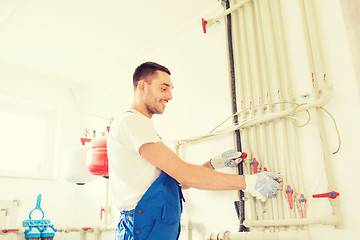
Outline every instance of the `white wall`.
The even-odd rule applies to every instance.
[[[0,200],[5,201],[20,200],[20,204],[18,219],[18,226],[22,228],[22,221],[28,219],[30,211],[36,206],[37,195],[42,193],[42,198],[41,207],[45,214],[44,218],[51,220],[55,227],[74,226],[82,227],[101,224],[99,218],[101,205],[104,205],[105,193],[105,181],[100,178],[84,186],[78,186],[63,179],[62,174],[63,161],[62,154],[66,150],[80,145],[79,140],[82,134],[81,121],[81,117],[75,107],[69,90],[69,86],[61,81],[23,70],[0,65],[0,95],[16,99],[37,103],[42,103],[55,107],[59,112],[59,130],[57,138],[58,145],[54,154],[55,170],[55,178],[51,180],[23,179],[19,178],[8,178],[0,177],[0,190],[1,188]],[[68,235],[57,234],[57,239],[71,239]],[[78,239],[77,235],[73,233],[74,239]],[[24,236],[19,236],[20,240]],[[21,145],[19,149],[21,152]]]
[[[206,133],[231,114],[231,101],[228,72],[225,32],[223,23],[213,26],[205,36],[199,24],[189,24],[187,30],[170,36],[164,36],[167,40],[145,51],[143,56],[136,59],[132,59],[125,65],[120,66],[110,79],[103,79],[81,87],[73,87],[79,108],[86,113],[99,115],[108,118],[122,112],[130,105],[132,98],[132,73],[136,66],[147,60],[156,61],[171,69],[174,86],[174,98],[168,105],[165,114],[155,117],[154,120],[160,134],[172,148],[174,139],[181,139]],[[343,212],[345,226],[343,230],[330,230],[326,227],[317,226],[310,228],[315,239],[337,239],[341,237],[347,239],[354,239],[359,213],[356,202],[360,195],[356,191],[357,181],[356,177],[360,165],[356,160],[357,135],[360,131],[358,123],[360,120],[358,87],[350,59],[349,52],[357,50],[348,48],[338,0],[318,0],[316,12],[321,22],[321,35],[325,52],[327,74],[333,88],[333,96],[331,101],[326,107],[336,118],[342,141],[342,147],[339,153],[332,158],[336,178],[341,196],[341,205]],[[0,178],[0,188],[6,191],[6,195],[1,194],[1,200],[20,199],[22,203],[20,220],[27,218],[27,214],[35,205],[35,200],[38,193],[43,193],[42,207],[47,217],[57,225],[73,225],[77,226],[99,224],[98,216],[100,205],[104,203],[104,180],[100,179],[82,187],[71,184],[61,179],[48,181]],[[108,124],[107,120],[80,114],[75,109],[67,86],[54,79],[49,82],[47,77],[4,66],[0,66],[0,79],[1,83],[0,94],[32,101],[46,102],[56,106],[62,111],[59,157],[64,150],[75,145],[84,128],[88,128],[103,131]],[[228,230],[235,232],[239,229],[233,203],[237,198],[235,191],[203,191],[191,189],[186,191],[185,196],[187,201],[183,216],[190,218],[193,224],[193,239],[205,239],[210,233]],[[234,146],[233,136],[230,135],[195,144],[183,146],[180,155],[187,161],[200,164],[217,154]],[[331,148],[337,148],[337,139],[331,120],[326,120],[326,127]],[[112,224],[116,225],[117,212],[112,208]],[[57,239],[69,239],[64,235],[58,234]],[[322,208],[321,204],[312,205]],[[308,161],[314,161],[310,155]],[[230,174],[233,170],[224,170]],[[59,161],[58,170],[62,169]]]
[[[172,72],[172,76],[175,87],[174,92],[174,98],[162,116],[156,116],[154,120],[159,132],[169,145],[173,148],[174,139],[181,139],[206,133],[231,114],[231,99],[230,94],[227,61],[227,54],[224,24],[222,23],[209,29],[206,35],[202,34],[200,26],[191,26],[188,30],[151,50],[135,61],[131,61],[125,66],[119,66],[119,72],[111,79],[86,87],[82,94],[83,108],[87,107],[89,112],[100,112],[104,115],[110,116],[125,110],[130,104],[132,97],[131,75],[135,67],[144,61],[151,60],[166,65]],[[355,152],[357,142],[355,133],[359,133],[359,96],[349,53],[356,50],[348,48],[339,4],[337,0],[327,1],[316,1],[316,13],[320,22],[320,34],[326,62],[326,73],[333,89],[333,96],[331,101],[326,107],[333,115],[337,122],[341,136],[342,146],[340,152],[332,157],[336,181],[339,185],[340,194],[345,226],[343,230],[333,230],[333,227],[311,226],[310,230],[314,239],[338,239],[342,235],[352,240],[356,230],[356,220],[359,213],[355,205],[359,195],[354,189],[356,182],[355,177],[359,168]],[[183,217],[189,217],[193,225],[193,239],[205,239],[210,233],[229,230],[235,233],[238,229],[238,222],[232,201],[237,200],[236,191],[204,191],[192,189],[186,191],[185,196],[187,200]],[[235,146],[231,135],[191,145],[182,146],[180,153],[184,160],[194,163],[201,164],[212,156]],[[324,114],[327,132],[331,149],[336,150],[338,142],[333,123],[328,116]],[[328,204],[309,200],[308,206],[312,215],[321,214],[331,215]],[[319,181],[319,187],[311,191],[321,191],[326,183],[323,177],[315,172],[314,178]],[[319,154],[310,155],[306,161],[305,166],[312,168],[311,164]],[[86,124],[104,124],[92,119],[86,119]],[[319,144],[317,140],[313,140],[313,145]],[[304,141],[309,142],[309,138]]]

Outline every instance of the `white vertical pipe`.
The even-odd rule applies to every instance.
[[[218,15],[213,18],[206,20],[208,21],[207,26],[210,27],[218,21],[229,14],[234,12],[235,11],[239,8],[241,7],[248,2],[252,0],[240,0],[239,2],[234,4],[228,9],[222,12],[222,13]],[[232,1],[234,0],[230,0]]]
[[[277,94],[279,102],[283,100],[282,94],[282,90],[280,80],[280,73],[278,55],[277,55],[274,31],[271,8],[269,1],[265,1],[266,18],[265,21],[269,29],[269,33],[270,37],[267,39],[269,50],[268,61],[274,63],[274,79],[276,79],[275,84],[275,89],[271,89]],[[287,132],[285,120],[284,118],[280,118],[280,125],[282,128],[282,134],[284,142],[283,141],[284,154],[283,152],[284,157],[285,173],[282,174],[286,183],[294,189],[295,187],[293,183],[293,178],[290,166],[290,159],[289,148],[287,138],[288,135]],[[287,204],[284,204],[285,209],[289,212],[291,219],[296,217],[294,208],[290,210],[290,207],[286,207]],[[288,202],[286,193],[284,191],[282,195],[284,199],[283,201]],[[279,107],[281,111],[285,108],[281,104]],[[266,81],[270,81],[267,78]],[[270,83],[267,84],[270,86]],[[270,92],[270,96],[272,95]]]
[[[106,179],[106,191],[104,212],[105,224],[106,227],[109,223],[110,206],[109,201],[109,179]]]
[[[249,106],[251,107],[255,105],[254,97],[253,94],[253,90],[251,82],[251,70],[249,62],[249,48],[247,36],[247,32],[244,8],[241,8],[238,10],[240,19],[240,29],[241,49],[241,57],[244,74],[245,85],[247,90],[249,101]],[[257,141],[256,130],[256,126],[252,126],[249,130],[251,134],[252,146],[251,144],[252,155],[258,158]],[[260,220],[264,219],[264,215],[263,206],[260,200],[256,200],[256,209],[257,215]],[[254,116],[254,112],[252,109],[250,112],[250,117],[253,118]]]
[[[300,1],[300,5],[305,13],[306,18],[303,18],[303,22],[310,28],[304,30],[307,40],[307,44],[308,52],[309,53],[311,48],[314,54],[309,54],[308,57],[314,59],[309,61],[313,65],[310,65],[310,69],[314,69],[314,73],[318,68],[321,73],[323,69],[323,62],[321,49],[321,45],[319,41],[318,31],[317,26],[315,19],[314,8],[312,1]],[[322,113],[320,108],[316,108],[316,112],[318,120],[318,124],[323,151],[325,169],[326,169],[328,184],[328,191],[337,191],[337,187],[335,183],[331,161],[330,152],[327,140],[326,132],[324,126],[324,122]],[[333,214],[337,216],[342,217],[340,206],[340,197],[335,199],[329,199],[330,202],[333,208]],[[315,82],[315,89],[314,93],[316,98],[320,97],[319,96],[318,87],[322,90],[326,87],[326,83],[321,80]],[[335,226],[337,228],[343,228],[343,221]],[[308,21],[312,23],[314,24],[309,24]]]
[[[292,88],[290,78],[290,66],[289,68],[287,53],[285,37],[283,21],[281,9],[280,2],[279,0],[275,0],[273,6],[275,19],[277,23],[279,32],[278,37],[279,44],[278,50],[279,54],[282,64],[282,79],[284,79],[285,89],[287,89],[288,99],[291,100],[293,99]],[[299,193],[296,197],[295,202],[300,196],[300,194],[305,194],[304,180],[302,164],[301,157],[300,159],[301,153],[299,147],[299,142],[298,133],[296,127],[291,124],[290,130],[292,130],[294,145],[294,153],[298,189]],[[301,209],[299,209],[299,214],[301,214]],[[288,124],[291,123],[287,119]]]
[[[266,97],[270,91],[269,81],[265,81],[269,79],[269,73],[266,60],[266,54],[263,28],[261,15],[260,8],[259,0],[254,0],[254,5],[256,21],[257,24],[258,38],[259,51],[260,67],[265,90],[265,94],[263,93],[259,96],[263,96],[263,103],[270,103],[265,101],[271,101],[271,96]],[[276,195],[277,210],[278,218],[280,219],[284,219],[283,203],[281,193]],[[278,155],[277,148],[272,149],[271,153],[274,166],[274,171],[280,171],[278,160]],[[274,123],[270,121],[267,125],[269,128],[269,134],[271,138],[271,142],[276,143],[275,138],[276,140],[275,134]],[[265,112],[271,112],[271,108],[267,108]],[[281,227],[280,230],[284,230],[284,227]],[[274,134],[270,134],[271,132]]]
[[[231,16],[232,16],[232,34],[233,38],[234,58],[235,72],[237,81],[236,88],[236,93],[238,100],[239,98],[238,106],[240,105],[241,110],[243,110],[245,102],[244,85],[244,81],[242,67],[240,54],[235,54],[241,52],[239,26],[238,11],[234,11]],[[240,130],[243,149],[243,151],[248,153],[248,158],[252,158],[251,152],[249,152],[250,148],[249,146],[248,129],[243,129],[241,132]],[[249,198],[249,202],[251,211],[251,216],[253,219],[257,219],[256,209],[255,202],[254,198]],[[245,161],[245,169],[247,174],[251,174],[251,166],[249,161]],[[246,118],[246,113],[242,113],[241,116],[242,120]],[[235,5],[237,0],[231,0],[231,5]]]
[[[283,72],[284,76],[283,78],[285,81],[285,86],[287,90],[288,98],[291,102],[294,98],[292,92],[292,88],[290,78],[290,74],[289,70],[290,68],[288,62],[288,57],[286,47],[285,36],[281,8],[279,0],[276,0],[274,6],[275,14],[277,17],[277,23],[279,26],[279,34],[280,32],[279,41],[279,54],[282,59],[283,65]],[[301,155],[299,148],[299,144],[297,130],[292,124],[293,130],[295,145],[294,143],[295,149],[295,159],[298,180],[299,190],[301,193],[305,193],[304,181],[303,174],[302,166],[300,157]]]
[[[259,47],[258,36],[259,32],[257,31],[256,22],[254,15],[254,3],[249,3],[245,8],[246,12],[247,34],[249,40],[250,58],[252,59],[251,64],[252,81],[249,82],[250,85],[254,85],[253,92],[255,96],[254,102],[258,98],[259,105],[263,103],[261,99],[263,95],[261,80],[260,66],[259,59]],[[258,158],[262,163],[270,169],[270,165],[268,159],[268,146],[266,136],[267,136],[265,127],[268,125],[264,123],[259,125],[258,129],[261,137],[261,145],[263,150],[260,158]],[[274,208],[273,203],[270,199],[267,203],[266,209],[268,213],[268,217],[271,219],[274,219],[274,214],[273,210]],[[257,133],[255,132],[254,140],[256,145],[256,152],[260,153],[258,146]],[[264,108],[259,108],[259,114],[262,115],[264,114]],[[274,231],[274,228],[270,228],[270,231]]]
[[[80,236],[80,240],[85,240],[86,238],[86,234],[85,236],[86,232],[83,230],[82,230],[79,232]]]

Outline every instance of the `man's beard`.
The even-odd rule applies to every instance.
[[[149,105],[151,104],[147,104],[145,105],[147,110],[149,114],[153,115],[154,114],[162,114],[163,112],[164,111],[159,111],[156,107]]]

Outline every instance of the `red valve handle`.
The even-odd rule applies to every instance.
[[[93,139],[85,138],[81,138],[80,140],[82,143],[82,145],[85,145],[85,142],[89,142]]]
[[[2,232],[4,233],[13,232],[17,232],[20,230],[18,229],[3,229]]]
[[[279,183],[283,182],[283,180],[280,176],[279,178],[273,179]],[[268,170],[265,166],[263,170],[264,171],[268,172]]]
[[[293,201],[292,197],[293,193],[293,189],[289,186],[291,185],[287,185],[286,192],[286,193],[288,196],[288,198],[290,209],[293,209]]]
[[[202,26],[204,34],[206,34],[206,24],[208,23],[203,17],[202,20]]]
[[[306,218],[306,208],[305,203],[306,205],[306,199],[302,193],[299,199],[300,207],[301,205],[302,218]]]
[[[105,210],[101,205],[100,216],[100,220],[102,220],[102,214]]]
[[[91,229],[91,227],[84,227],[83,230],[86,231]]]
[[[315,198],[325,198],[325,197],[333,199],[337,198],[340,194],[337,192],[333,191],[331,192],[319,194],[316,194],[311,197]]]
[[[259,164],[259,162],[255,159],[257,158],[253,158],[252,164],[253,166],[253,170],[255,174],[258,173],[258,168],[257,168]]]

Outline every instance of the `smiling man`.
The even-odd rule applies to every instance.
[[[109,163],[109,173],[111,190],[115,205],[120,211],[120,218],[115,235],[116,240],[177,240],[180,233],[180,220],[183,199],[182,188],[194,187],[199,189],[214,190],[244,190],[263,201],[267,198],[277,193],[279,185],[275,180],[280,175],[267,172],[251,175],[240,175],[224,174],[212,170],[224,167],[235,167],[242,159],[246,158],[246,154],[230,150],[213,158],[201,166],[188,163],[180,158],[162,142],[154,127],[151,119],[154,114],[163,114],[168,101],[172,100],[172,94],[173,84],[170,77],[170,71],[165,67],[153,62],[146,62],[137,67],[133,75],[134,97],[131,109],[119,115],[113,122],[108,136],[107,147]]]

